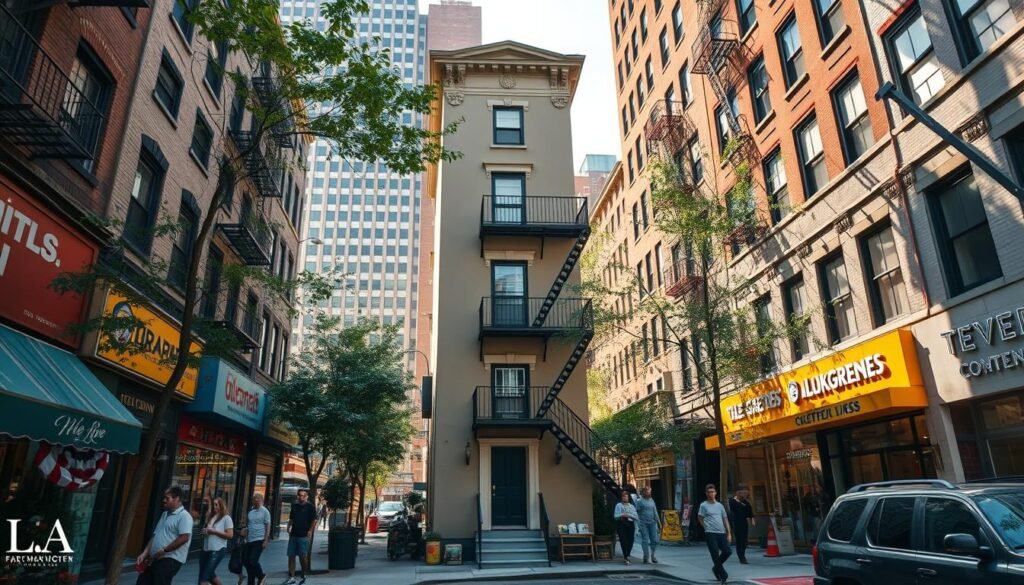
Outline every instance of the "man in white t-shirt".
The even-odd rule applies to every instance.
[[[137,585],[171,585],[173,579],[186,560],[192,535],[193,521],[192,517],[182,504],[182,489],[176,486],[171,486],[164,492],[163,499],[164,510],[155,528],[151,539],[137,559],[137,567],[144,567],[139,576]]]
[[[242,531],[246,538],[246,543],[243,552],[243,563],[246,569],[248,580],[248,585],[265,585],[266,576],[260,564],[260,557],[264,549],[268,546],[271,534],[271,516],[269,510],[263,506],[263,496],[258,493],[253,495],[252,500],[253,506],[247,514],[247,527]]]

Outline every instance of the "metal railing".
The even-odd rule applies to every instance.
[[[478,568],[482,569],[482,506],[480,493],[478,492],[476,496],[477,512],[477,532],[476,536],[477,544],[476,556],[477,560]]]
[[[540,526],[544,539],[546,555],[548,559],[548,566],[550,566],[550,546],[549,537],[550,527],[550,520],[546,508],[543,495],[540,491],[538,495],[540,510]]]
[[[588,226],[588,217],[587,198],[578,197],[484,195],[481,206],[481,226],[488,227],[538,226],[577,227],[582,228]]]
[[[30,33],[4,5],[0,5],[0,126],[8,141],[30,148],[39,157],[91,159],[105,118],[100,110],[57,64]]]
[[[738,35],[732,30],[725,30],[734,28],[734,23],[722,20],[719,26],[719,30],[715,30],[709,25],[702,26],[698,35],[691,48],[694,61],[691,72],[695,74],[705,75],[717,71],[724,66],[738,45]]]
[[[541,403],[549,390],[549,386],[477,386],[474,391],[474,421],[505,421],[538,419],[535,415]]]
[[[554,330],[594,330],[592,299],[578,298],[559,298],[554,301],[541,325],[534,325],[534,320],[539,314],[547,299],[543,297],[484,297],[479,308],[479,316],[481,331],[486,329],[498,332],[505,330],[528,330],[542,333]]]
[[[701,277],[696,272],[696,259],[681,258],[664,270],[663,274],[663,278],[665,293],[671,296],[677,296],[685,292],[701,281]]]
[[[280,81],[272,75],[262,75],[253,77],[251,81],[254,91],[264,108],[268,110],[273,117],[281,116],[281,120],[269,128],[277,145],[283,148],[292,147],[293,130],[295,129],[294,116],[291,105],[282,94]]]
[[[247,265],[254,266],[270,265],[271,230],[267,221],[259,212],[254,210],[248,213],[243,213],[239,219],[238,223],[218,223],[217,227],[221,231],[231,247],[235,252]]]
[[[683,102],[664,100],[659,100],[653,104],[644,127],[644,136],[647,141],[649,153],[660,152],[661,156],[672,157],[679,149],[683,148],[696,131],[688,116],[684,111],[684,106]]]
[[[231,136],[243,158],[247,178],[251,181],[261,196],[269,198],[281,198],[282,194],[278,179],[278,165],[272,161],[265,150],[266,146],[260,139],[260,134],[250,131],[232,130]]]

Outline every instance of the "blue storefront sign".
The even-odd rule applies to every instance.
[[[263,387],[257,384],[240,371],[219,358],[205,356],[201,361],[196,399],[186,408],[187,412],[216,414],[256,431],[263,432],[267,407],[267,396]]]

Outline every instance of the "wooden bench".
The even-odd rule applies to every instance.
[[[561,560],[564,564],[566,558],[583,558],[595,561],[594,546],[594,535],[590,533],[580,534],[560,534],[559,555]]]

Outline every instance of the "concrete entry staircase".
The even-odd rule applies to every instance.
[[[482,531],[481,537],[480,564],[481,568],[546,567],[550,566],[544,536],[540,530],[496,530]]]

